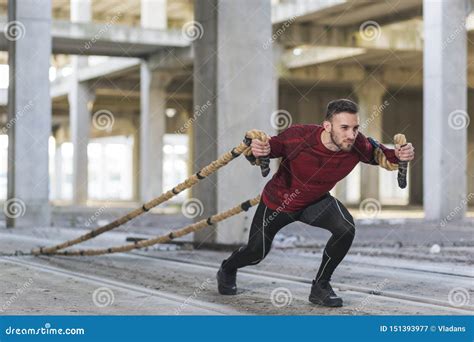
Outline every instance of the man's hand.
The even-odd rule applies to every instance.
[[[395,146],[395,156],[401,161],[410,161],[414,159],[414,148],[411,143],[408,143],[402,147],[398,146],[399,145]]]
[[[252,153],[256,158],[267,156],[270,154],[270,146],[269,142],[263,142],[257,139],[253,139],[251,143],[251,147]]]

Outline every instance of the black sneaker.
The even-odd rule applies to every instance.
[[[218,286],[218,292],[222,295],[235,295],[237,292],[236,279],[237,269],[233,272],[227,272],[223,270],[222,266],[221,266],[217,273],[216,278],[217,278]]]
[[[342,298],[338,297],[333,290],[329,282],[330,281],[322,280],[317,283],[314,279],[309,298],[309,301],[312,303],[324,306],[333,307],[341,307],[343,304]]]

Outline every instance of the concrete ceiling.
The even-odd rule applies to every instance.
[[[119,11],[124,14],[118,22],[119,24],[136,25],[140,25],[140,16],[141,0],[92,0],[93,21],[101,23],[106,22]],[[171,28],[176,27],[180,28],[184,22],[192,20],[193,14],[193,0],[168,0],[167,12],[168,18],[168,23]],[[69,20],[70,16],[70,0],[52,0],[52,7],[53,19],[65,20]],[[7,6],[8,0],[0,0],[0,15],[7,15]]]

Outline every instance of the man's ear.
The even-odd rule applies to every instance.
[[[328,132],[331,132],[332,125],[330,121],[326,120],[323,121],[323,125],[324,129]]]

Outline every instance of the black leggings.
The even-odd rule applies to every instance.
[[[229,258],[223,261],[222,266],[224,270],[231,272],[244,266],[257,264],[264,259],[271,249],[272,241],[279,230],[290,223],[297,221],[329,230],[332,234],[325,247],[320,267],[315,280],[330,280],[335,269],[347,253],[352,243],[355,233],[355,226],[352,216],[340,201],[339,201],[328,193],[316,202],[299,211],[289,213],[270,209],[261,200],[258,206],[252,222],[247,245],[239,248],[232,253]]]

